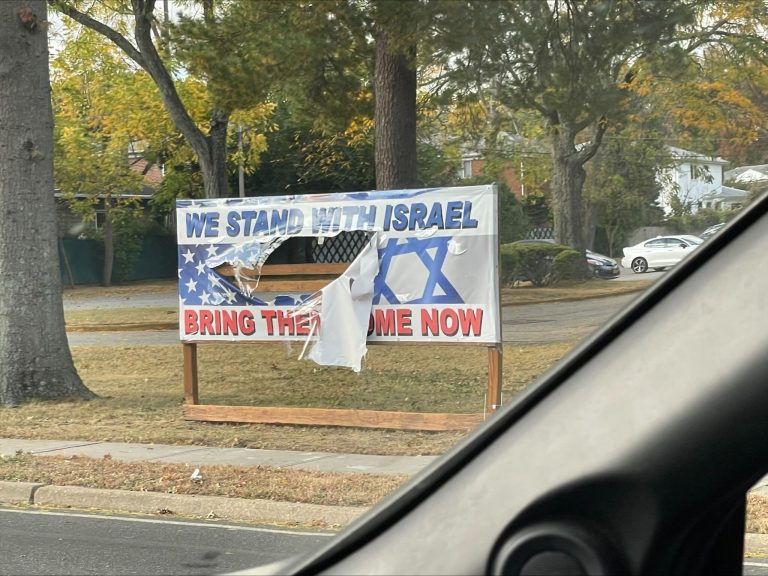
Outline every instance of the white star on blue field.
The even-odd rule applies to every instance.
[[[222,259],[222,255],[233,251],[232,245],[183,245],[178,247],[179,277],[179,294],[182,301],[185,305],[212,305],[221,306],[268,305],[264,301],[251,295],[246,294],[228,278],[218,273],[214,268],[225,262],[236,263],[226,259]]]

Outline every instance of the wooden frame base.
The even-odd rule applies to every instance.
[[[424,413],[346,409],[331,409],[284,407],[260,407],[199,405],[197,352],[197,342],[183,342],[184,395],[185,401],[183,410],[184,418],[191,421],[324,426],[336,426],[433,431],[468,430],[475,426],[501,406],[502,364],[502,348],[500,344],[488,346],[488,385],[486,399],[485,414]]]
[[[203,405],[188,405],[184,405],[184,419],[193,421],[301,425],[316,426],[331,426],[432,431],[467,430],[471,429],[484,420],[482,414],[425,413],[340,409],[297,408],[289,407],[258,407]]]

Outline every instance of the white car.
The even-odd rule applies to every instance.
[[[659,271],[676,264],[701,244],[703,240],[697,236],[687,235],[677,235],[673,236],[660,236],[623,249],[624,256],[621,263],[624,268],[631,268],[634,273],[644,273],[650,268]]]

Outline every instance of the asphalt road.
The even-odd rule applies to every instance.
[[[655,281],[662,277],[667,271],[656,272],[655,270],[640,274],[635,274],[629,269],[622,267],[620,276],[610,282],[621,281],[650,280]]]
[[[294,531],[207,522],[180,521],[137,516],[123,517],[74,512],[57,512],[0,508],[0,574],[17,576],[34,575],[108,574],[113,575],[202,575],[227,573],[254,567],[310,551],[323,544],[331,536],[327,533]],[[763,558],[746,558],[743,575],[768,576],[768,564]]]
[[[221,574],[264,564],[313,550],[329,539],[328,533],[290,531],[239,525],[171,520],[142,516],[121,517],[69,512],[53,512],[0,508],[0,575],[69,575],[73,574],[148,575],[181,574],[188,575]]]
[[[768,561],[764,558],[749,558],[745,560],[742,574],[745,576],[764,576],[768,575]]]
[[[637,293],[571,302],[563,302],[536,304],[506,307],[502,311],[502,330],[504,343],[514,344],[548,343],[574,341],[584,337],[606,322],[615,313],[635,298]],[[129,345],[133,344],[150,345],[176,344],[180,342],[178,330],[159,331],[107,332],[72,332],[68,334],[70,345]]]

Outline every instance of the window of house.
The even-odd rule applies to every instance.
[[[465,160],[463,161],[462,170],[462,178],[468,178],[472,177],[472,161],[470,160]]]

